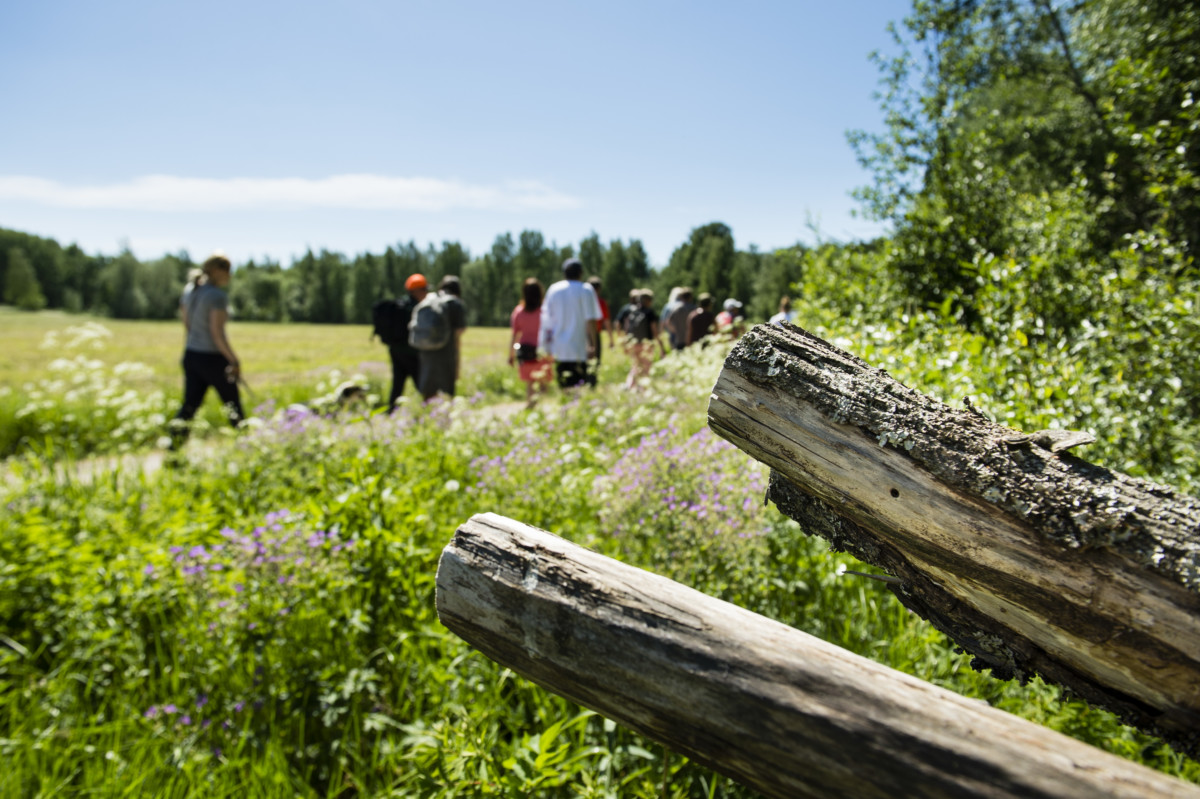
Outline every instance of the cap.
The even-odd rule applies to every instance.
[[[728,311],[732,311],[742,307],[742,303],[736,299],[730,298],[724,301],[723,306],[724,310]]]
[[[421,273],[414,273],[408,277],[405,283],[405,289],[409,291],[425,288],[428,286],[426,278]]]
[[[578,279],[582,277],[583,271],[583,266],[581,261],[575,258],[570,258],[563,261],[562,268],[564,275],[569,279]]]

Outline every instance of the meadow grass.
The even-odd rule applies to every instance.
[[[247,363],[295,351],[294,371],[240,434],[190,444],[176,467],[157,472],[117,468],[80,481],[54,467],[75,446],[49,438],[43,448],[9,460],[0,535],[0,796],[354,796],[749,797],[753,793],[524,680],[473,651],[438,623],[432,595],[438,555],[458,526],[476,512],[497,511],[786,623],[857,653],[1162,770],[1200,783],[1200,766],[1036,679],[1025,687],[970,670],[969,659],[879,585],[843,573],[861,566],[761,503],[766,469],[708,431],[703,411],[727,344],[664,359],[639,393],[617,389],[623,363],[609,358],[598,390],[565,396],[554,390],[533,412],[519,411],[520,387],[503,363],[504,331],[475,331],[464,382],[472,388],[453,402],[406,402],[391,416],[371,412],[328,418],[286,405],[287,396],[318,392],[329,368],[349,370],[375,356],[361,329],[273,330],[242,326],[233,333]],[[176,369],[178,326],[114,326],[112,341],[174,336],[150,369]],[[52,416],[61,397],[47,394],[40,415]],[[125,356],[122,344],[110,344],[105,357]]]
[[[0,386],[15,387],[51,378],[50,362],[56,357],[82,352],[110,367],[127,361],[145,364],[154,376],[146,385],[167,390],[181,388],[180,362],[185,334],[179,321],[118,320],[54,311],[31,313],[0,305],[0,335],[7,344],[0,353]],[[344,375],[363,374],[377,382],[391,381],[387,348],[370,336],[371,326],[355,325],[281,324],[231,321],[228,325],[229,336],[252,387],[301,386],[308,390],[334,370]],[[467,373],[503,363],[508,332],[503,328],[468,328],[463,338],[463,355]],[[108,334],[87,334],[93,325],[105,329]],[[80,336],[71,334],[71,328],[80,328]]]
[[[97,452],[126,451],[152,446],[164,435],[166,421],[177,412],[182,394],[181,360],[184,335],[179,321],[112,320],[53,311],[28,314],[0,305],[0,338],[7,343],[0,353],[0,457],[49,447],[61,455],[82,456]],[[229,337],[241,361],[248,390],[243,388],[242,401],[248,412],[262,403],[275,406],[316,401],[343,381],[352,380],[366,386],[376,406],[386,399],[392,379],[387,348],[370,336],[370,326],[249,323],[233,321],[229,326]],[[468,328],[463,337],[463,374],[458,393],[483,393],[494,399],[521,399],[525,394],[514,370],[504,368],[509,332],[503,328]],[[224,411],[211,391],[198,419],[198,435],[224,427]],[[623,361],[624,355],[614,351],[612,360]]]

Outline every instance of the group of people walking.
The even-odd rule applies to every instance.
[[[644,288],[631,290],[628,303],[613,317],[601,293],[602,284],[598,276],[583,280],[583,265],[578,259],[570,258],[563,263],[564,278],[544,293],[538,279],[528,278],[522,286],[522,300],[512,312],[509,363],[519,367],[521,380],[526,383],[526,401],[531,407],[553,378],[564,389],[596,384],[596,375],[588,365],[594,360],[597,369],[602,359],[602,336],[607,333],[610,349],[615,347],[618,336],[632,363],[624,387],[635,390],[641,386],[657,355],[663,357],[668,351],[661,334],[665,331],[671,350],[681,350],[715,333],[739,335],[744,324],[741,302],[728,298],[721,313],[713,314],[713,296],[703,292],[693,303],[693,291],[686,287],[675,288],[661,313],[654,308],[654,292]]]
[[[740,301],[727,298],[720,313],[713,313],[713,297],[705,292],[694,298],[691,288],[677,286],[660,312],[654,308],[654,293],[648,289],[631,290],[628,303],[613,318],[601,293],[602,283],[596,276],[584,281],[582,262],[571,257],[562,264],[563,278],[545,290],[535,277],[524,280],[521,300],[511,313],[507,360],[526,385],[526,402],[531,408],[552,381],[567,390],[594,385],[603,350],[602,334],[607,333],[610,350],[620,341],[632,362],[624,386],[637,390],[648,375],[656,356],[684,349],[717,332],[739,336],[745,323]],[[375,334],[388,346],[392,369],[392,384],[388,402],[389,411],[394,409],[410,379],[426,401],[440,394],[454,396],[461,369],[461,340],[467,324],[460,280],[452,274],[443,278],[435,292],[421,273],[407,277],[404,297],[378,302],[373,310]],[[187,428],[211,386],[217,392],[234,427],[244,418],[239,392],[240,364],[226,334],[231,263],[226,256],[217,253],[191,274],[180,301],[180,313],[186,332],[183,403],[171,425],[172,449],[186,440]],[[789,300],[785,297],[773,322],[792,320]]]
[[[384,300],[376,304],[374,332],[388,346],[392,369],[392,385],[388,404],[389,412],[394,409],[409,379],[426,401],[440,393],[454,397],[461,370],[461,340],[466,327],[466,310],[461,298],[462,290],[459,278],[453,275],[444,276],[435,292],[431,292],[425,275],[416,273],[409,276],[405,283],[406,296],[395,300]]]

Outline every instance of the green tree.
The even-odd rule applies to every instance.
[[[516,245],[511,233],[507,232],[495,238],[488,258],[494,295],[491,305],[491,320],[488,324],[507,325],[511,311],[521,298],[521,286],[523,281],[516,272]]]
[[[1193,98],[1200,89],[1200,13],[1193,2],[1112,0],[1057,6],[1048,0],[918,0],[902,31],[893,27],[899,55],[880,59],[887,131],[879,136],[856,132],[850,136],[862,163],[873,171],[874,184],[858,193],[871,215],[892,220],[897,230],[889,262],[910,293],[927,306],[957,305],[967,323],[981,322],[974,296],[991,274],[988,264],[1021,253],[1029,232],[1048,220],[1026,215],[1051,205],[1064,211],[1076,256],[1101,266],[1108,253],[1144,231],[1158,231],[1183,255],[1176,268],[1191,268],[1199,207],[1195,149],[1200,145],[1200,128]],[[1081,319],[1077,310],[1050,309],[1067,328]]]
[[[540,232],[531,230],[524,230],[519,234],[517,250],[514,259],[514,268],[518,277],[522,281],[529,277],[535,277],[546,286],[551,282],[558,279],[553,272],[548,273],[546,267],[548,259],[544,238]],[[554,253],[550,251],[550,258],[554,257]]]
[[[4,276],[5,281],[3,295],[5,303],[15,306],[23,310],[40,310],[46,306],[46,300],[37,281],[32,265],[22,249],[14,248],[7,251],[7,266]]]
[[[431,273],[432,277],[430,282],[435,285],[446,275],[457,275],[461,278],[464,266],[470,262],[470,255],[467,249],[458,242],[443,241],[441,250],[437,251],[432,263]]]
[[[317,270],[317,261],[309,248],[300,259],[294,260],[287,273],[284,285],[284,301],[287,320],[306,322],[316,321],[310,315],[310,295],[316,290]]]
[[[604,248],[597,234],[593,231],[589,236],[582,240],[580,244],[578,257],[583,265],[585,278],[598,275],[603,280],[602,276],[604,261]]]
[[[734,296],[735,245],[731,229],[722,223],[714,222],[692,230],[688,241],[676,248],[662,274],[660,285],[663,290],[685,285],[691,287],[695,293],[709,292],[720,302],[722,298]]]
[[[269,261],[259,264],[252,260],[236,268],[236,279],[230,283],[230,303],[238,320],[253,321],[280,322],[285,320],[284,293],[284,275],[279,263]]]
[[[605,252],[601,275],[605,297],[613,309],[620,308],[628,301],[629,292],[636,287],[630,268],[628,253],[623,243],[619,240],[612,240]]]
[[[147,296],[143,287],[144,277],[144,270],[141,264],[127,248],[106,266],[102,279],[102,301],[111,317],[121,319],[141,319],[146,317],[148,306]]]
[[[350,280],[351,286],[349,321],[356,324],[366,324],[371,322],[374,302],[385,294],[379,259],[369,253],[365,253],[358,256],[350,266],[351,276]]]
[[[626,248],[627,261],[630,276],[635,284],[639,286],[644,286],[648,284],[651,274],[649,258],[640,239],[631,239]]]

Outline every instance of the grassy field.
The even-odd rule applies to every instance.
[[[668,357],[640,393],[618,389],[622,363],[608,363],[598,390],[570,398],[553,391],[534,412],[518,411],[521,388],[503,361],[505,331],[469,330],[463,395],[453,403],[406,404],[396,413],[323,417],[287,408],[282,402],[317,394],[333,369],[345,375],[387,362],[362,328],[236,325],[230,333],[264,402],[254,425],[190,445],[172,469],[119,468],[79,480],[57,467],[77,454],[109,449],[144,454],[178,398],[178,324],[101,322],[100,347],[54,352],[102,361],[63,375],[40,344],[52,333],[63,344],[83,317],[2,314],[0,326],[8,346],[0,364],[0,422],[48,429],[38,441],[7,461],[0,503],[0,797],[119,796],[213,797],[490,796],[605,797],[750,797],[742,787],[541,689],[481,656],[439,625],[432,595],[438,555],[460,523],[483,510],[505,514],[801,629],[864,656],[1184,779],[1200,782],[1200,765],[1037,680],[1022,686],[973,671],[953,645],[876,583],[844,575],[858,565],[762,503],[766,469],[708,431],[703,410],[728,345]],[[960,396],[968,380],[985,384],[992,376],[982,361],[949,369],[929,366],[897,337],[862,335],[846,343],[915,386]],[[137,360],[147,368],[121,371],[119,364]],[[71,382],[81,371],[104,378]]]
[[[0,335],[7,344],[0,353],[0,386],[17,387],[52,377],[48,366],[54,358],[81,352],[111,367],[123,362],[144,363],[154,374],[149,384],[165,390],[180,390],[181,374],[179,365],[184,339],[182,325],[175,321],[127,321],[51,312],[32,313],[16,311],[10,306],[0,306]],[[370,326],[253,323],[230,321],[229,337],[241,360],[248,381],[254,389],[303,384],[314,385],[335,371],[347,376],[361,374],[378,383],[390,381],[390,367],[386,347],[370,337]],[[463,345],[465,372],[472,373],[503,365],[508,332],[501,328],[469,328],[464,334]],[[99,324],[112,335],[89,336],[87,328]]]
[[[182,393],[182,325],[172,321],[122,321],[56,312],[25,313],[0,305],[0,337],[7,344],[0,353],[0,457],[57,446],[71,456],[127,450],[155,443],[163,435],[165,421],[177,411]],[[346,379],[365,383],[378,405],[390,390],[390,363],[386,347],[371,337],[368,326],[248,323],[230,322],[228,335],[241,361],[249,391],[243,390],[242,402],[248,411],[315,401]],[[468,328],[463,337],[463,370],[457,393],[468,397],[482,392],[493,400],[524,398],[524,387],[506,361],[509,331],[502,328]],[[211,391],[197,426],[199,435],[224,426],[223,410]],[[621,380],[627,361],[620,351],[608,350],[603,378],[613,382]]]

